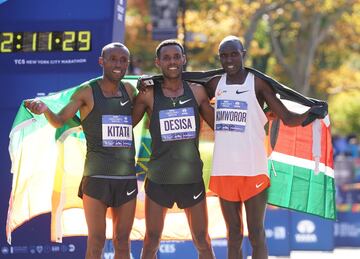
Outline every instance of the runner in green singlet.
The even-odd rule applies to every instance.
[[[212,128],[214,117],[214,113],[204,88],[197,84],[188,84],[181,78],[182,68],[186,61],[184,50],[181,44],[173,40],[167,40],[159,44],[156,51],[156,65],[162,72],[164,79],[159,87],[152,87],[148,91],[139,93],[134,102],[133,115],[133,122],[135,126],[146,112],[150,120],[150,132],[152,140],[152,152],[148,166],[147,178],[145,184],[146,195],[145,202],[146,231],[141,259],[154,259],[159,246],[167,209],[173,207],[174,203],[186,213],[195,246],[201,259],[210,259],[214,257],[208,233],[208,224],[206,202],[206,192],[202,176],[202,170],[203,164],[201,160],[198,147],[199,141],[199,113]]]
[[[110,43],[103,48],[98,64],[103,68],[103,75],[101,79],[91,81],[82,85],[72,96],[69,103],[58,113],[54,113],[40,100],[29,100],[24,103],[34,114],[44,114],[50,123],[55,127],[60,127],[69,119],[75,116],[79,109],[80,117],[87,143],[87,151],[84,170],[84,175],[79,188],[79,195],[83,200],[83,204],[88,230],[88,236],[86,254],[87,259],[93,258],[100,259],[106,237],[106,214],[108,207],[112,213],[113,227],[113,241],[115,252],[115,258],[130,259],[130,243],[129,238],[135,215],[136,197],[138,193],[134,159],[135,153],[133,139],[131,114],[133,97],[135,92],[133,87],[129,84],[120,82],[124,76],[128,67],[130,53],[126,46],[120,43]]]

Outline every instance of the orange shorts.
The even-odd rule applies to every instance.
[[[209,185],[209,189],[223,199],[236,202],[239,201],[243,202],[258,194],[270,186],[270,180],[268,176],[264,174],[254,176],[211,176]]]

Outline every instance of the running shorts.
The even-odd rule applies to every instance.
[[[136,198],[138,191],[137,183],[137,179],[109,179],[93,177],[88,176],[84,176],[80,184],[78,194],[79,197],[82,198],[84,194],[101,201],[109,207],[118,207],[135,198]]]
[[[182,209],[191,207],[202,201],[206,196],[205,186],[203,181],[197,183],[185,184],[158,184],[153,182],[147,178],[145,182],[145,191],[149,198],[158,204],[164,207],[172,208],[175,202],[177,204],[178,208]]]
[[[253,197],[266,189],[270,186],[270,180],[268,176],[264,174],[261,174],[256,176],[211,176],[209,185],[209,189],[223,199],[230,201],[236,202],[240,201],[243,202]]]

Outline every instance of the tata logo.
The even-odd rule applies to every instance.
[[[296,242],[303,243],[313,243],[317,242],[317,237],[315,233],[314,233],[316,228],[315,224],[310,220],[302,220],[298,222],[297,227],[297,232],[299,232],[295,234],[295,238]]]

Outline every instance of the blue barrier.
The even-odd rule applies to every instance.
[[[333,250],[334,246],[360,247],[360,213],[350,212],[342,212],[338,213],[338,222],[334,222],[302,213],[297,213],[281,209],[276,210],[268,210],[265,223],[269,255],[274,256],[289,256],[291,250],[314,250],[329,251]],[[49,242],[49,234],[48,229],[42,233],[39,229],[45,229],[41,226],[47,225],[49,221],[49,215],[43,215],[33,219],[15,231],[13,236],[16,243],[10,245],[3,243],[1,246],[0,257],[9,258],[81,258],[85,253],[86,237],[75,237],[65,238],[63,244],[58,244]],[[159,248],[158,259],[175,258],[186,258],[188,259],[197,258],[197,253],[192,241],[162,241]],[[225,239],[213,239],[212,242],[214,252],[217,258],[226,258],[227,250],[227,243]],[[139,259],[143,243],[143,241],[131,241],[131,245],[132,259]],[[107,240],[103,256],[104,259],[110,259],[114,258],[112,244],[111,240]],[[244,258],[252,253],[248,238],[244,237],[243,250]]]
[[[327,251],[332,251],[334,248],[334,225],[333,221],[323,219],[319,217],[297,212],[291,212],[290,238],[291,250],[304,250]]]
[[[289,231],[290,227],[290,210],[279,209],[271,210],[268,209],[266,213],[265,224],[266,235],[269,254],[273,256],[290,256],[290,235]]]
[[[338,247],[360,247],[360,212],[338,212],[338,220],[335,224],[334,228],[334,232],[335,246]]]

